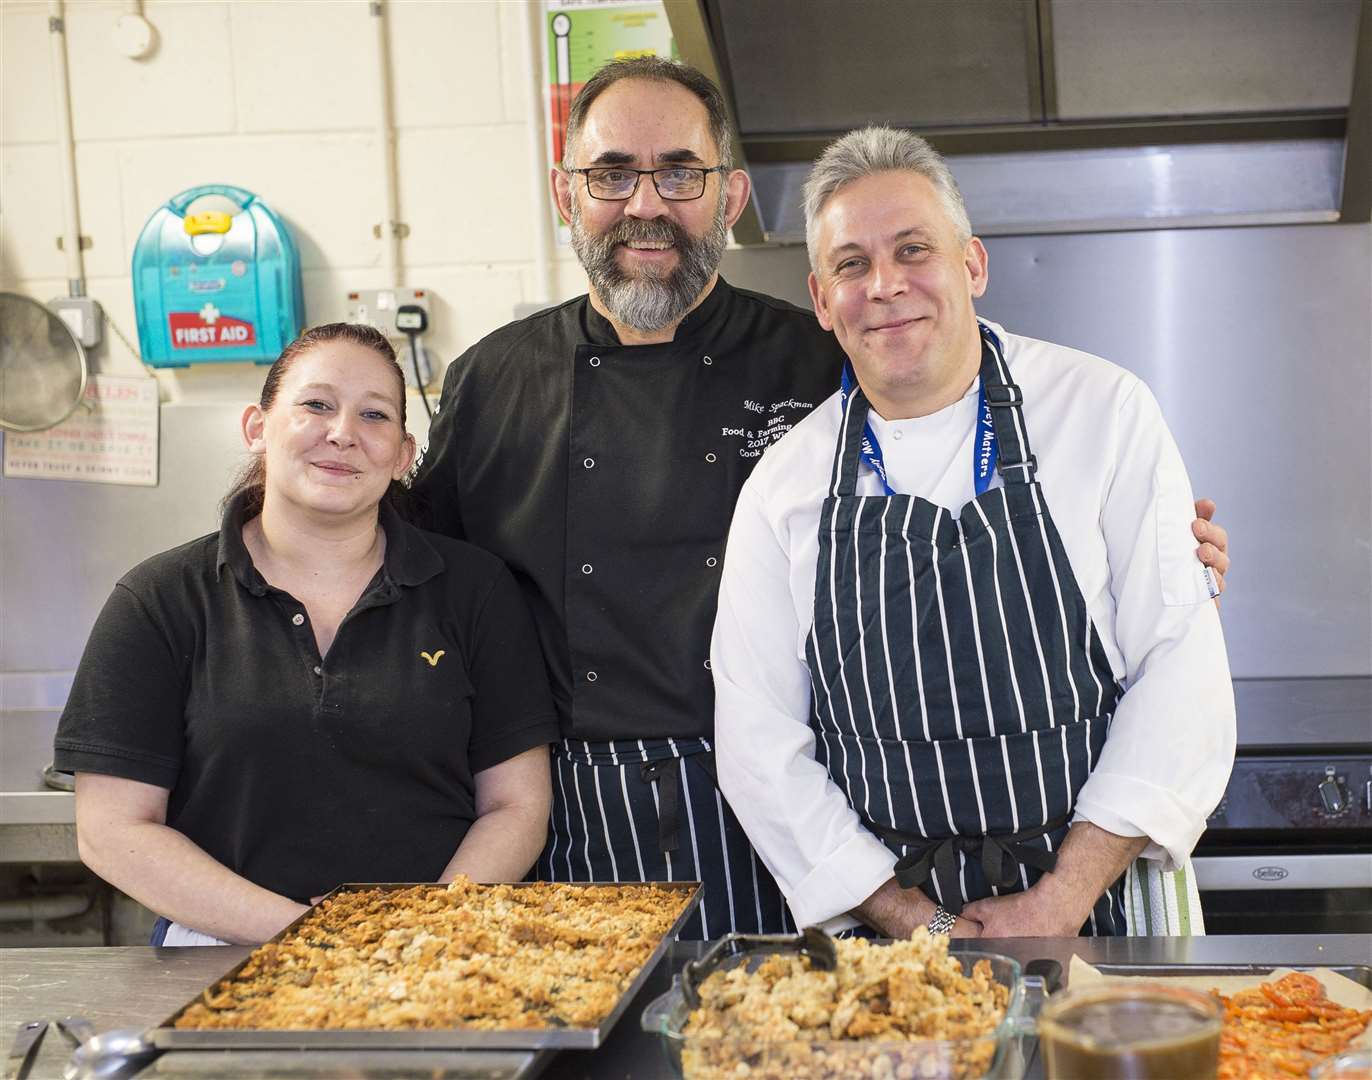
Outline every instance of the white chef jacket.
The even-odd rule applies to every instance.
[[[994,325],[1013,379],[1024,390],[1023,414],[1044,495],[1115,676],[1125,689],[1095,768],[1078,794],[1074,815],[1118,835],[1150,838],[1143,855],[1175,869],[1187,858],[1224,791],[1235,754],[1235,710],[1226,651],[1207,573],[1195,556],[1193,493],[1183,462],[1151,392],[1135,375],[1090,354],[1011,334]],[[821,506],[828,491],[842,411],[837,392],[768,450],[742,490],[730,529],[711,652],[716,694],[716,750],[720,786],[803,927],[827,921],[856,907],[892,876],[896,857],[862,822],[816,756],[805,642],[811,628]],[[959,401],[929,416],[892,422],[870,413],[893,489],[956,510],[974,496],[972,464],[979,380]],[[881,496],[881,483],[864,461],[857,479],[857,495]]]

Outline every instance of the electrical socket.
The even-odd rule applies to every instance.
[[[432,311],[430,306],[431,290],[400,287],[352,290],[346,294],[348,303],[348,321],[367,324],[373,326],[392,339],[404,339],[405,335],[396,325],[396,313],[398,308],[404,305],[417,305],[424,310],[432,327]]]

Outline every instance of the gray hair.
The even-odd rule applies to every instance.
[[[588,79],[571,103],[564,146],[563,168],[574,165],[574,146],[579,137],[591,105],[602,93],[616,82],[627,79],[677,83],[698,98],[706,109],[710,132],[719,154],[719,165],[733,169],[733,127],[724,97],[712,80],[695,68],[685,64],[656,56],[644,56],[615,61],[605,64]]]
[[[965,244],[971,239],[972,229],[960,190],[944,159],[925,139],[910,132],[881,125],[853,130],[828,146],[814,164],[803,187],[803,202],[806,227],[806,242],[812,270],[817,270],[817,219],[827,201],[847,184],[877,173],[889,171],[909,171],[922,176],[933,184],[957,233],[959,242]]]

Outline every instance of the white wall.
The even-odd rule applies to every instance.
[[[67,0],[66,17],[82,230],[93,242],[86,254],[87,289],[131,341],[136,335],[130,273],[133,245],[144,222],[169,196],[196,184],[227,181],[255,192],[286,220],[301,252],[307,323],[344,318],[347,289],[382,286],[381,247],[371,230],[382,218],[372,17],[364,0],[148,0],[143,11],[160,36],[156,53],[141,62],[126,58],[114,47],[114,25],[128,5],[114,0]],[[535,279],[535,206],[546,207],[530,162],[531,97],[524,53],[528,36],[537,33],[537,5],[515,0],[391,0],[388,9],[396,129],[399,217],[412,231],[400,244],[408,285],[431,289],[438,296],[426,345],[442,363],[512,317],[517,303],[567,297],[584,290],[584,280],[568,252],[557,253],[553,297]],[[54,240],[62,231],[59,162],[46,3],[0,1],[0,288],[46,300],[66,293],[64,258]],[[260,385],[262,369],[244,365],[206,364],[159,373],[165,401],[251,398]],[[97,371],[139,372],[138,361],[114,335],[93,359]]]

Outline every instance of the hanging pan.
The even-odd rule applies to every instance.
[[[68,418],[81,402],[87,380],[87,361],[84,349],[69,326],[42,303],[22,295],[0,291],[0,428],[20,433],[47,430]]]

